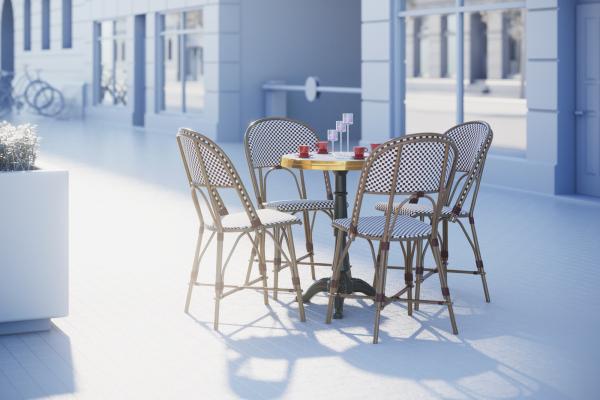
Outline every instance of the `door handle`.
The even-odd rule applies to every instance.
[[[581,110],[575,110],[574,113],[575,116],[584,116],[586,112],[587,111]]]

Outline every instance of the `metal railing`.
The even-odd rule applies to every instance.
[[[362,88],[358,87],[325,86],[321,86],[317,77],[309,76],[306,80],[304,85],[295,85],[287,84],[282,81],[269,81],[263,84],[262,88],[265,93],[265,108],[264,110],[265,116],[287,116],[287,92],[304,92],[307,101],[312,102],[316,101],[322,93],[351,94],[362,94]]]

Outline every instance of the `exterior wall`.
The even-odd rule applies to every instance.
[[[41,11],[41,1],[31,1],[31,51],[24,51],[23,17],[24,7],[24,0],[12,0],[14,15],[15,39],[15,71],[17,75],[23,72],[26,65],[35,76],[36,70],[40,70],[41,76],[63,91],[67,99],[67,107],[71,108],[68,112],[76,114],[81,113],[81,101],[82,87],[89,77],[87,72],[91,70],[91,64],[88,60],[92,50],[82,44],[92,41],[91,40],[92,29],[87,27],[86,21],[90,18],[88,0],[73,0],[73,24],[72,28],[73,42],[73,47],[69,49],[62,49],[62,1],[50,1],[50,50],[42,50]]]
[[[283,80],[291,84],[301,84],[309,75],[318,76],[324,85],[360,87],[360,45],[359,0],[304,1],[284,0],[117,0],[73,0],[73,44],[71,49],[62,49],[62,1],[51,0],[51,45],[49,50],[41,50],[41,1],[31,1],[32,9],[31,51],[23,51],[23,0],[13,0],[15,24],[15,69],[19,74],[27,64],[31,71],[40,69],[43,77],[64,92],[71,109],[68,116],[80,116],[86,103],[85,117],[131,125],[133,109],[134,70],[141,71],[134,63],[135,15],[146,14],[145,65],[145,124],[148,129],[172,134],[181,126],[187,126],[223,141],[240,141],[247,123],[264,115],[264,94],[260,86],[268,80]],[[199,114],[158,112],[157,79],[157,13],[189,9],[202,7],[204,14],[204,52],[206,92],[204,110]],[[127,26],[126,51],[128,106],[94,105],[94,76],[100,72],[94,61],[94,22],[125,17]],[[321,132],[331,126],[341,112],[355,112],[359,124],[360,100],[359,96],[327,94],[314,103],[308,103],[302,94],[289,94],[288,107],[290,116],[307,121]]]
[[[573,111],[574,89],[574,3],[569,0],[527,0],[527,48],[527,149],[523,156],[490,154],[486,167],[486,183],[494,184],[547,193],[571,193],[575,191],[574,127]],[[390,24],[391,10],[394,0],[362,0],[363,47],[362,52],[363,78],[362,83],[363,143],[377,143],[401,133],[392,130],[393,113],[398,113],[390,101],[393,78],[390,66],[391,45]],[[412,63],[406,67],[408,72],[411,67]]]
[[[391,72],[390,61],[391,37],[390,30],[391,0],[362,0],[361,18],[362,22],[362,103],[361,107],[362,119],[362,140],[363,144],[374,143],[380,143],[401,133],[393,132],[391,120],[390,92]]]
[[[360,0],[251,0],[241,2],[242,25],[240,29],[241,48],[239,70],[241,77],[240,89],[241,119],[242,128],[264,114],[264,102],[261,87],[264,82],[271,80],[283,81],[289,84],[303,84],[308,76],[318,76],[322,85],[331,86],[360,87],[361,74],[360,13]],[[289,92],[287,98],[288,116],[308,122],[313,127],[325,138],[326,128],[335,128],[335,120],[340,118],[342,112],[354,112],[356,121],[350,133],[354,139],[360,136],[360,95],[324,93],[314,102],[308,103],[303,92]]]

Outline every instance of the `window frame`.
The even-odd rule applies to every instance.
[[[127,30],[123,33],[116,33],[116,27],[117,21],[124,21],[127,27],[127,17],[112,18],[94,21],[95,29],[93,42],[95,50],[94,64],[95,78],[94,86],[96,89],[96,94],[94,100],[94,105],[105,107],[127,108],[130,104],[104,104],[101,97],[102,91],[102,42],[110,42],[112,46],[112,63],[111,68],[113,85],[116,85],[116,70],[117,60],[120,56],[122,62],[127,63],[126,58],[128,54],[123,53],[116,41],[123,40],[124,45],[127,40]],[[103,22],[111,22],[111,27],[112,31],[110,35],[103,36],[102,29]],[[126,86],[127,102],[130,96],[129,85]]]
[[[205,7],[193,7],[183,9],[163,11],[156,14],[156,51],[157,56],[156,69],[157,73],[156,78],[156,103],[155,112],[158,114],[189,114],[187,105],[186,86],[187,79],[186,68],[186,54],[185,47],[186,43],[185,36],[189,34],[202,34],[206,32],[203,24],[200,28],[189,29],[185,27],[186,18],[185,17],[188,12],[200,11],[204,20]],[[180,56],[179,72],[181,88],[181,109],[177,111],[171,111],[166,109],[165,93],[165,54],[171,56],[170,60],[174,57],[173,50],[175,46],[179,47],[178,52]],[[175,29],[165,29],[165,17],[170,14],[178,14],[180,23],[180,27]],[[172,36],[178,40],[171,42],[171,48],[165,45],[165,36]],[[199,114],[194,111],[193,115]],[[202,114],[204,107],[200,111]]]

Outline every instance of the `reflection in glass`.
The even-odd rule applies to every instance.
[[[164,30],[162,34],[163,58],[163,103],[162,107],[163,111],[180,112],[200,112],[204,107],[204,97],[205,93],[204,80],[204,50],[202,29],[203,25],[203,15],[201,10],[167,14],[163,15]]]
[[[520,10],[495,11],[465,14],[465,95],[464,100],[465,120],[486,120],[495,132],[493,146],[496,151],[519,153],[526,151],[526,117],[527,107],[525,97],[524,42],[524,12]]]
[[[174,33],[173,35],[163,36],[163,42],[168,43],[168,47],[170,51],[166,52],[163,63],[164,83],[163,89],[164,97],[164,110],[176,112],[182,110],[182,89],[180,72],[181,70],[180,43],[179,45],[180,37]]]
[[[449,22],[444,16],[433,15],[406,19],[406,57],[407,69],[406,92],[406,133],[425,132],[443,132],[456,123],[456,103],[455,80],[447,78],[448,74],[453,74],[455,69],[452,65],[455,61],[456,34],[448,34]]]
[[[406,0],[406,9],[409,10],[437,8],[444,8],[454,6],[457,2],[454,0]]]
[[[100,22],[100,35],[97,39],[99,43],[100,62],[99,103],[104,105],[125,106],[127,103],[127,85],[126,34],[126,23],[125,19],[118,19],[116,20],[108,20]]]
[[[457,17],[455,13],[425,15],[406,18],[406,132],[433,131],[442,132],[454,125],[459,118],[456,114],[456,73],[459,66],[463,68],[464,78],[464,121],[482,119],[489,122],[496,133],[493,146],[495,151],[522,153],[526,150],[526,105],[525,94],[526,84],[524,62],[525,11],[520,9],[464,13],[464,38],[457,34]],[[452,6],[457,3],[441,0],[422,0],[408,3],[408,7],[414,9]],[[457,39],[464,40],[464,60],[456,60]],[[496,1],[472,0],[471,4],[492,3]]]

